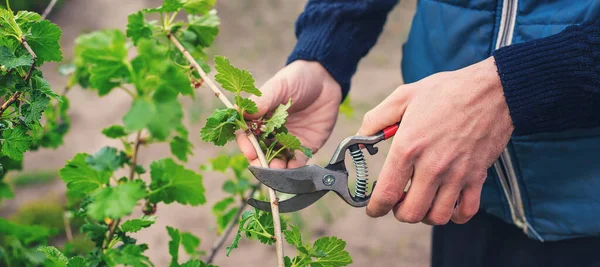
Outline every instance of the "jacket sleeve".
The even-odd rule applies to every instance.
[[[569,27],[559,34],[536,40],[509,46],[496,50],[493,55],[495,59],[507,102],[514,125],[514,135],[524,135],[545,132],[556,132],[571,129],[600,127],[600,19]]]
[[[341,86],[343,97],[347,96],[350,86],[350,80],[356,70],[359,60],[364,57],[375,43],[383,28],[389,12],[399,0],[310,0],[296,22],[296,31],[297,43],[288,59],[287,64],[300,59],[320,62]]]

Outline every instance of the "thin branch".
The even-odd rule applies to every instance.
[[[247,205],[247,201],[244,199],[239,203],[238,210],[233,219],[230,221],[225,230],[218,240],[214,242],[209,256],[206,261],[207,264],[211,264],[218,251],[219,251],[237,223],[244,210]],[[255,185],[250,193],[246,199],[252,197],[259,187],[261,185]]]
[[[55,5],[57,1],[58,0],[51,0],[50,2],[44,11],[41,17],[43,21],[46,18],[50,13]]]
[[[73,240],[73,236],[71,227],[70,220],[67,216],[63,215],[63,219],[64,223],[65,232],[67,240],[67,241],[71,242]]]
[[[137,157],[139,150],[139,148],[142,142],[141,135],[142,131],[138,131],[134,145],[132,158],[130,167],[131,165],[129,176],[129,180],[133,180],[135,172],[135,168],[137,165]]]
[[[114,234],[121,220],[122,219],[118,219],[112,223],[106,239],[105,238],[104,243],[102,247],[103,250],[108,248],[109,243],[110,244]]]
[[[176,46],[197,72],[219,100],[229,108],[233,108],[232,104],[212,80],[202,69],[196,61],[191,55],[171,33],[166,34],[171,42]],[[277,251],[278,266],[283,267],[284,265],[283,241],[279,214],[278,199],[274,190],[268,187],[274,226],[276,253]],[[262,150],[255,136],[251,133],[246,136],[251,142],[257,154],[262,167],[268,167],[268,163]]]

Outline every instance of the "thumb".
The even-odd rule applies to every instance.
[[[274,110],[281,104],[285,104],[289,99],[288,86],[284,79],[280,78],[277,74],[276,76],[268,80],[260,89],[262,95],[259,97],[254,95],[250,98],[257,104],[258,112],[251,114],[244,114],[244,117],[248,119],[257,119],[263,116],[270,111]]]
[[[383,101],[378,105],[364,115],[361,126],[358,131],[357,135],[362,136],[372,135],[382,130],[387,127],[400,122],[408,104],[408,89],[406,85],[398,88]]]

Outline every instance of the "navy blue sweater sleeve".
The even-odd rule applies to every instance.
[[[555,132],[570,129],[600,127],[600,19],[579,25],[571,26],[558,34],[544,38],[501,48],[494,52],[495,59],[507,102],[514,125],[514,135],[524,135],[545,132]]]
[[[299,59],[321,62],[324,67],[341,86],[344,98],[349,91],[351,78],[355,72],[360,59],[365,56],[375,43],[382,30],[389,12],[399,0],[310,0],[296,22],[296,30],[297,44],[288,59],[287,64]]]

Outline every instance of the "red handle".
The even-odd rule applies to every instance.
[[[389,126],[384,129],[383,130],[384,136],[384,140],[386,140],[391,137],[395,135],[399,127],[399,124],[395,124],[390,126]]]

